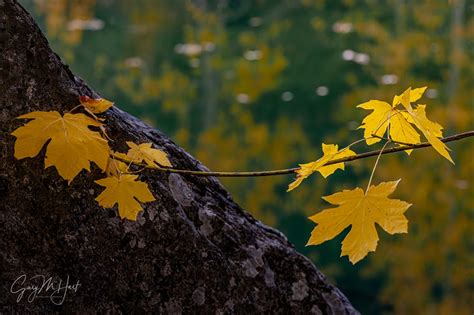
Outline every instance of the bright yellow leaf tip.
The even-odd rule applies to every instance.
[[[419,100],[423,95],[427,88],[427,86],[413,89],[410,87],[406,90],[400,95],[395,95],[392,102],[392,106],[395,107],[404,101],[405,105],[408,106],[407,104],[413,103]]]
[[[36,111],[17,117],[20,119],[33,119],[11,133],[17,138],[15,142],[14,155],[17,159],[21,159],[38,155],[45,143],[50,140],[47,146],[45,160],[45,168],[52,166],[56,168],[60,176],[65,179],[70,183],[79,173],[82,169],[90,170],[90,162],[93,162],[103,170],[106,169],[109,153],[109,148],[106,140],[102,138],[99,132],[93,131],[88,127],[92,126],[99,127],[103,125],[82,113],[74,114],[66,113],[63,117],[59,112],[55,111],[46,112]]]
[[[353,190],[346,190],[322,198],[322,199],[338,207],[326,209],[308,218],[318,225],[313,229],[307,245],[317,245],[332,239],[348,227],[352,226],[342,243],[342,249],[341,256],[348,255],[350,261],[354,264],[361,260],[371,251],[375,251],[379,240],[375,225],[375,222],[390,234],[401,233],[407,233],[408,229],[408,221],[403,213],[412,205],[398,199],[389,199],[387,196],[394,192],[400,180],[397,181],[383,182],[376,186],[371,186],[366,193],[360,187]]]
[[[126,175],[108,177],[95,181],[98,184],[106,188],[95,200],[102,206],[106,208],[110,208],[117,204],[118,206],[119,214],[121,218],[126,218],[130,220],[136,220],[138,212],[143,210],[139,202],[150,202],[156,200],[150,191],[146,183],[140,181],[136,181],[139,175],[124,174]]]
[[[297,175],[295,181],[288,185],[288,192],[294,189],[300,185],[302,181],[308,177],[317,170],[325,178],[334,173],[338,169],[344,170],[344,162],[329,165],[327,166],[322,166],[332,160],[335,160],[343,157],[352,156],[356,153],[347,148],[339,151],[337,144],[326,144],[322,144],[323,157],[313,162],[303,164],[299,164],[300,168],[296,171]]]

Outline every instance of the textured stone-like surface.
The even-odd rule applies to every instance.
[[[79,95],[98,96],[83,81],[73,75],[54,53],[28,13],[13,0],[0,0],[0,227],[0,313],[20,312],[135,313],[203,313],[208,314],[272,312],[287,314],[292,313],[339,314],[356,312],[338,289],[327,283],[324,277],[307,258],[299,254],[281,233],[258,222],[237,205],[216,179],[145,172],[142,176],[157,197],[157,201],[147,204],[136,222],[119,220],[115,210],[100,209],[94,199],[102,189],[92,181],[103,176],[96,167],[89,173],[84,172],[69,185],[59,177],[53,168],[43,169],[44,148],[40,157],[18,161],[13,158],[13,137],[9,134],[23,122],[13,118],[34,110],[67,110],[77,105]],[[113,149],[126,151],[125,141],[151,142],[168,153],[174,166],[189,169],[205,169],[198,162],[161,133],[115,107],[106,114],[108,133],[114,137]],[[9,293],[11,283],[23,273],[31,276],[39,274],[81,282],[77,292],[69,292],[64,303],[58,307],[46,299],[37,299],[28,304],[25,298],[16,303],[17,295]]]

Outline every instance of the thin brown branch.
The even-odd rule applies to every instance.
[[[300,168],[298,167],[285,169],[262,171],[231,172],[197,171],[162,167],[158,166],[152,166],[136,163],[133,164],[149,169],[152,169],[167,173],[172,173],[185,174],[197,176],[210,177],[252,177],[271,176],[293,174]],[[411,145],[407,145],[381,150],[376,150],[363,153],[334,160],[328,162],[323,166],[345,162],[349,162],[374,156],[389,154],[406,150],[425,148],[432,145],[428,142],[423,142],[423,143]],[[443,142],[451,142],[474,136],[474,130],[439,139]],[[125,162],[130,162],[118,157],[114,158]]]
[[[398,141],[392,140],[394,139],[389,139],[385,137],[379,136],[375,134],[372,134],[372,137],[387,141],[392,141],[390,142],[402,145],[412,146],[413,144],[414,143],[409,143]]]

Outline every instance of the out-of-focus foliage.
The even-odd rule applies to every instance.
[[[178,1],[154,0],[122,1],[24,0],[28,8],[33,10],[55,49],[71,67],[106,97],[114,99],[120,107],[159,127],[213,170],[244,170],[292,167],[298,161],[312,161],[321,156],[320,143],[339,143],[342,147],[361,137],[355,131],[364,116],[355,106],[368,99],[385,99],[407,86],[430,86],[424,95],[429,98],[430,118],[445,126],[444,135],[472,128],[473,88],[473,31],[472,4],[465,0],[375,1],[286,0],[234,1],[200,0]],[[326,184],[315,176],[289,195],[285,193],[287,178],[283,177],[222,180],[238,202],[265,223],[278,227],[338,285],[364,314],[394,313],[399,314],[467,314],[472,312],[471,298],[474,281],[472,266],[474,195],[472,177],[474,170],[472,145],[464,141],[451,144],[455,167],[429,149],[414,151],[408,162],[405,154],[383,157],[375,176],[376,182],[402,177],[397,197],[415,204],[406,214],[411,223],[408,236],[383,239],[376,254],[354,267],[339,258],[339,247],[335,241],[313,248],[303,248],[312,224],[305,217],[325,205],[318,197],[366,181],[374,160],[353,162],[344,173],[335,173]]]

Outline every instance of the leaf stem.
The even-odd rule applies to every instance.
[[[386,147],[391,141],[389,140],[387,140],[380,151],[377,157],[376,161],[372,170],[371,175],[369,179],[368,183],[365,193],[366,195],[370,187],[376,169],[381,156],[382,155],[384,150]]]
[[[70,113],[76,110],[77,108],[82,107],[82,104],[80,104],[78,105],[71,109],[72,110],[65,111],[65,113]]]
[[[297,167],[284,169],[261,171],[230,172],[206,171],[201,171],[154,166],[138,163],[133,164],[149,169],[152,169],[167,173],[174,173],[191,175],[205,177],[251,177],[272,176],[292,174],[296,172],[300,167]],[[349,162],[374,156],[393,153],[403,151],[410,149],[418,149],[432,146],[428,141],[413,145],[405,145],[384,150],[378,150],[366,152],[329,161],[324,166],[345,162]],[[470,137],[474,137],[474,130],[473,130],[439,139],[443,142],[450,142],[459,140]],[[117,156],[114,158],[126,163],[130,162]]]

